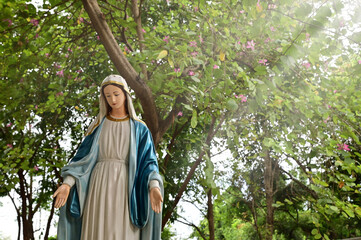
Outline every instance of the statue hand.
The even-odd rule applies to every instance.
[[[161,204],[163,201],[162,195],[161,194],[159,188],[155,187],[150,190],[150,199],[152,208],[154,212],[159,213],[161,212]]]
[[[56,197],[55,206],[55,208],[59,208],[65,205],[66,202],[69,194],[70,192],[70,186],[66,184],[62,184],[56,191],[53,195],[53,199],[54,198]]]

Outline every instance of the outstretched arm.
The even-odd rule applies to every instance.
[[[160,191],[159,188],[155,187],[150,189],[150,199],[152,208],[154,212],[159,213],[161,212],[161,204],[163,201],[163,199]]]
[[[56,191],[53,195],[53,198],[56,198],[55,203],[55,208],[59,208],[65,205],[66,202],[69,195],[70,190],[70,186],[67,184],[62,184]]]

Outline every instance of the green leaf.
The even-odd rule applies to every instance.
[[[227,105],[226,105],[228,110],[232,111],[236,111],[238,109],[238,105],[236,101],[234,99],[230,99],[227,101]]]
[[[316,235],[318,233],[318,229],[314,229],[311,231],[312,235]]]
[[[191,127],[194,128],[197,126],[197,111],[195,110],[193,110],[193,112],[191,120]]]
[[[168,55],[168,51],[166,50],[162,50],[159,54],[157,58],[157,60],[161,59],[167,56]]]

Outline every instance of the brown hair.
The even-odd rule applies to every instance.
[[[105,101],[107,110],[107,114],[109,114],[110,113],[112,109],[110,105],[108,103],[105,97],[104,90],[105,87],[109,85],[113,85],[121,89],[124,94],[125,98],[125,102],[124,102],[127,115],[128,113],[129,115],[128,107],[127,92],[125,91],[123,86],[115,83],[109,83],[111,84],[107,84],[103,86],[102,85],[101,92],[104,99],[103,100]]]

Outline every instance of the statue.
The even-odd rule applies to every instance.
[[[82,143],[76,154],[69,164],[63,168],[61,174],[64,179],[63,183],[54,194],[56,208],[60,208],[60,214],[58,228],[58,240],[126,240],[141,239],[160,240],[161,230],[161,216],[163,196],[163,182],[159,172],[152,136],[145,124],[137,118],[127,84],[120,75],[110,75],[104,79],[101,86],[99,115],[90,126]]]

